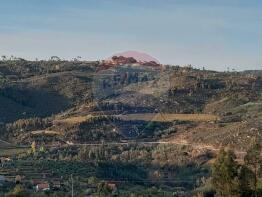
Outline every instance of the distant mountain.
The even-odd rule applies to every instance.
[[[148,62],[153,61],[159,64],[161,63],[155,58],[145,53],[134,51],[125,51],[127,52],[118,53],[113,55],[112,57],[115,56],[131,57],[132,57],[138,61],[144,62]]]

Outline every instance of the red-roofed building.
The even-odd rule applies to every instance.
[[[36,185],[36,191],[38,192],[45,191],[49,191],[50,190],[50,186],[49,183],[45,182],[41,183],[40,183]]]

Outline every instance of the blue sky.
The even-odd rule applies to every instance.
[[[47,58],[54,55],[69,59],[78,56],[91,60],[102,59],[120,51],[135,50],[145,52],[155,57],[164,63],[184,65],[189,64],[216,70],[225,70],[228,66],[237,70],[252,69],[262,69],[262,1],[258,0],[7,0],[0,0],[0,55],[13,55],[30,59],[39,58]]]

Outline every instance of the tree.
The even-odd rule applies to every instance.
[[[34,140],[31,145],[31,149],[33,154],[37,153],[36,152],[36,142]]]
[[[254,174],[251,170],[244,165],[243,164],[240,168],[239,173],[239,187],[241,188],[240,195],[242,197],[248,197],[252,196],[252,190],[251,185],[253,184],[255,175]]]
[[[250,169],[254,174],[253,179],[254,181],[252,182],[253,196],[257,197],[257,185],[258,175],[261,170],[262,161],[261,152],[262,149],[260,144],[256,142],[255,141],[249,150],[248,150],[246,155],[244,159],[245,164],[249,170]]]
[[[8,58],[4,55],[1,56],[1,57],[3,61],[6,61],[7,59]]]
[[[21,185],[17,185],[16,187],[5,195],[5,197],[28,197],[30,196],[28,192],[27,193]]]
[[[49,59],[52,61],[60,61],[61,59],[57,56],[53,56]]]
[[[97,191],[98,195],[102,197],[111,196],[112,192],[112,189],[109,187],[108,186],[105,182],[100,182],[97,187]]]
[[[44,153],[46,152],[44,151],[46,151],[44,146],[42,145],[39,150],[39,152]]]
[[[212,168],[212,181],[213,185],[216,190],[216,195],[220,197],[234,197],[239,196],[239,189],[238,170],[239,166],[238,165],[235,161],[235,156],[233,152],[229,151],[221,150]]]

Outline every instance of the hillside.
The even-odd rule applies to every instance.
[[[203,143],[212,143],[217,146],[222,144],[220,134],[236,146],[240,146],[244,143],[239,139],[246,138],[247,143],[253,136],[260,137],[261,125],[262,77],[257,71],[254,75],[251,71],[230,73],[199,70],[188,67],[165,66],[160,70],[143,66],[134,66],[125,64],[101,69],[99,62],[40,61],[36,62],[21,60],[17,61],[8,61],[0,62],[0,74],[1,78],[0,89],[0,113],[1,121],[4,125],[4,139],[21,144],[27,144],[38,138],[41,133],[37,135],[31,133],[38,130],[51,130],[56,132],[51,135],[47,135],[41,140],[48,141],[58,138],[64,140],[77,141],[81,138],[82,142],[106,140],[110,141],[131,138],[150,138],[157,141],[162,137],[166,138],[183,137],[190,141],[199,141]],[[215,119],[207,119],[210,123],[198,118],[194,119],[194,115],[216,117]],[[79,137],[88,129],[90,133],[84,138]]]
[[[119,196],[129,196],[142,193],[145,197],[152,193],[152,196],[170,196],[175,193],[181,196],[193,196],[196,192],[195,188],[209,180],[210,174],[210,165],[221,148],[231,149],[236,154],[237,160],[241,163],[250,146],[255,140],[261,143],[262,133],[262,77],[260,71],[230,72],[220,72],[195,69],[191,67],[181,67],[134,61],[134,58],[116,57],[111,61],[92,62],[80,61],[40,61],[10,60],[0,62],[0,155],[2,160],[9,163],[1,168],[0,174],[12,180],[18,174],[22,176],[28,190],[33,187],[32,180],[40,180],[51,183],[61,181],[60,189],[54,187],[52,192],[63,195],[68,193],[68,183],[71,183],[72,174],[77,177],[76,191],[78,196],[84,196],[86,192],[114,192],[106,184],[117,184]]]

